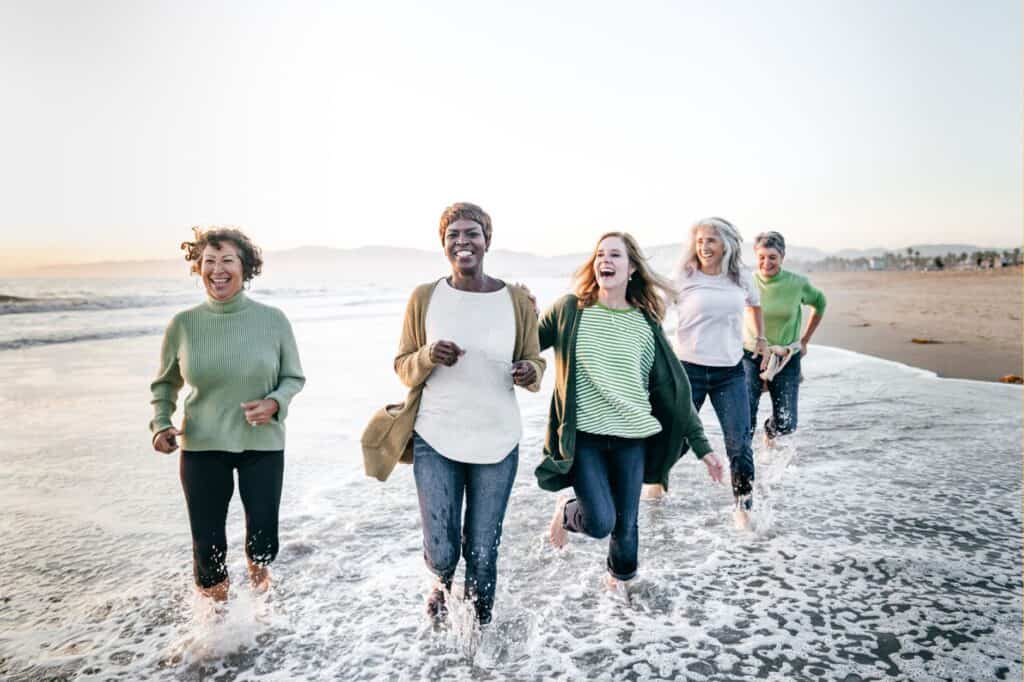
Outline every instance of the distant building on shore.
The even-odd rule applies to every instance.
[[[940,271],[947,270],[964,271],[985,270],[1024,265],[1021,247],[1000,251],[992,250],[939,254],[933,249],[926,249],[926,254],[912,247],[908,247],[905,253],[889,252],[868,257],[845,258],[832,255],[817,261],[800,263],[801,269],[808,272],[819,271]]]

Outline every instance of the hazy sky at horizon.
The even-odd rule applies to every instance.
[[[192,224],[241,224],[268,250],[311,244],[345,247],[379,244],[435,248],[437,216],[452,200],[476,201],[494,217],[496,247],[547,254],[586,250],[603,229],[628,229],[647,245],[678,241],[692,220],[711,213],[732,219],[748,239],[762,229],[779,229],[791,243],[828,250],[950,242],[1006,247],[1021,243],[1021,3],[848,0],[777,2],[518,3],[510,8],[476,2],[386,3],[11,2],[0,5],[0,125],[5,145],[0,160],[0,264],[172,256]]]

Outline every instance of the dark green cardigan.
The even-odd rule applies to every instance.
[[[661,483],[667,489],[670,468],[691,447],[699,459],[711,451],[699,417],[693,405],[689,382],[659,323],[645,312],[655,338],[655,358],[649,381],[649,392],[653,415],[662,425],[662,431],[646,439],[644,483]],[[544,452],[546,456],[535,472],[540,488],[551,491],[557,491],[571,485],[576,436],[575,371],[575,345],[581,312],[576,296],[569,294],[560,299],[543,315],[539,326],[540,350],[555,347],[555,389],[552,397]]]

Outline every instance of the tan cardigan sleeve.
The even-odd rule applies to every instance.
[[[535,368],[537,377],[535,382],[525,388],[533,393],[539,391],[546,366],[546,361],[540,354],[538,319],[537,313],[533,303],[526,292],[521,287],[511,286],[516,316],[516,327],[517,335],[515,343],[514,360],[530,362]]]
[[[394,360],[394,368],[400,380],[411,389],[420,386],[426,381],[435,365],[429,357],[429,346],[426,342],[425,317],[427,306],[436,283],[428,283],[417,287],[413,292],[407,305],[397,354]]]

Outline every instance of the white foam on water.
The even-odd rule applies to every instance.
[[[607,543],[574,535],[565,551],[552,550],[544,537],[557,496],[538,490],[531,472],[539,460],[552,384],[550,372],[540,394],[520,393],[524,425],[520,467],[503,528],[494,622],[481,631],[469,626],[470,608],[457,599],[463,568],[457,573],[452,626],[435,632],[423,612],[433,579],[423,566],[418,504],[410,469],[401,465],[385,485],[363,477],[358,434],[374,409],[405,394],[390,369],[401,311],[331,320],[319,298],[291,311],[309,382],[291,409],[278,559],[270,598],[255,597],[245,583],[243,512],[236,496],[227,522],[232,596],[220,616],[203,611],[191,585],[191,546],[175,458],[153,454],[147,436],[148,394],[159,338],[131,338],[0,352],[0,395],[7,417],[0,443],[5,472],[0,482],[0,554],[6,558],[0,590],[0,677],[110,679],[747,679],[1019,679],[1021,675],[1021,387],[941,380],[921,371],[847,352],[817,347],[804,366],[799,429],[768,452],[755,440],[757,471],[752,531],[733,530],[731,488],[710,483],[703,467],[689,454],[675,467],[667,497],[640,505],[640,573],[625,596],[603,589]],[[705,410],[705,423],[715,452],[725,453],[713,411]]]

